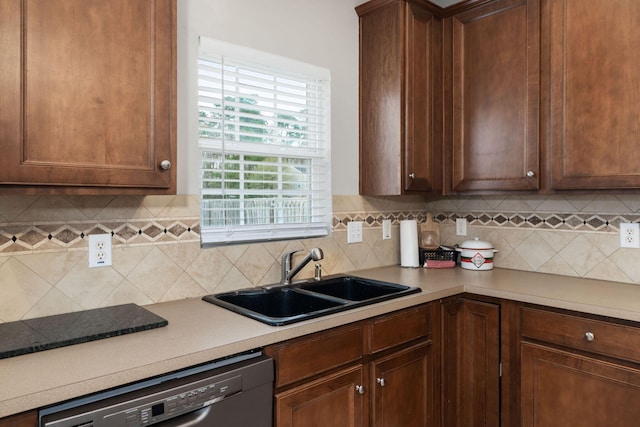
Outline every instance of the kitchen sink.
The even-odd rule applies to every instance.
[[[205,296],[203,300],[273,326],[285,325],[372,304],[422,291],[418,288],[355,277],[340,275],[331,277],[318,281],[311,280],[284,286],[275,285],[258,288],[252,288]]]
[[[392,284],[381,282],[377,282],[350,276],[343,276],[338,278],[328,279],[323,281],[313,282],[299,286],[301,289],[342,299],[352,301],[378,300],[387,297],[406,291],[409,287],[401,285]]]
[[[208,296],[204,299],[215,304],[219,302],[224,303],[219,305],[268,323],[282,319],[294,321],[300,318],[307,318],[308,313],[323,313],[328,310],[339,307],[345,303],[340,301],[322,298],[300,292],[292,288],[282,288],[268,289],[260,288],[220,294],[212,296],[217,302],[211,301]],[[274,324],[285,324],[283,322]]]

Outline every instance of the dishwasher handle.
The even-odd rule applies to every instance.
[[[192,427],[198,425],[206,419],[209,414],[211,410],[212,404],[197,410],[166,421],[162,423],[156,424],[156,426],[169,427]]]

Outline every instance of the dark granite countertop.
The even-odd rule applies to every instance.
[[[126,304],[115,306],[11,322],[0,324],[0,359],[91,341],[112,337],[165,326],[169,323],[161,317],[135,304]]]

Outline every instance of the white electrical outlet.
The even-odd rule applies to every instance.
[[[386,219],[382,221],[382,238],[383,240],[387,240],[391,239],[391,220],[387,219]]]
[[[467,234],[467,223],[466,218],[456,218],[456,235],[459,236],[466,236]]]
[[[108,266],[112,266],[112,245],[111,241],[112,237],[111,234],[93,234],[88,236],[89,248],[89,268]]]
[[[640,223],[620,223],[620,247],[625,248],[640,248]]]
[[[363,241],[362,232],[362,227],[363,221],[352,221],[348,223],[348,238],[347,243],[358,243]]]

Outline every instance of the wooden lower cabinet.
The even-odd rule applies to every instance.
[[[525,427],[569,426],[592,427],[623,427],[638,426],[640,417],[640,329],[636,323],[628,322],[537,306],[521,306],[520,311],[520,426]]]
[[[264,351],[276,361],[275,427],[324,427],[328,426],[351,427],[432,427],[438,424],[438,380],[436,365],[436,354],[432,333],[436,311],[429,304],[407,309],[267,347]]]
[[[7,417],[0,419],[0,427],[36,427],[38,424],[38,415],[37,411],[30,411]]]
[[[479,426],[496,427],[500,425],[500,304],[457,297],[442,303],[443,353],[443,427],[466,427]]]
[[[376,427],[392,427],[396,426],[413,427],[436,426],[433,409],[434,395],[434,384],[432,371],[433,365],[433,351],[431,343],[423,343],[418,345],[371,362],[371,371],[370,386],[372,407],[370,411],[371,417],[370,425]]]
[[[276,425],[282,427],[323,427],[330,426],[353,427],[364,427],[364,413],[366,406],[366,396],[359,391],[363,385],[363,367],[358,365],[321,379],[302,385],[281,393],[277,393],[275,397],[275,409]]]
[[[637,426],[640,420],[640,369],[620,365],[592,357],[576,354],[544,346],[525,343],[522,347],[521,381],[522,427],[546,427],[569,426],[592,427],[628,427]]]

